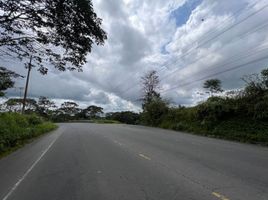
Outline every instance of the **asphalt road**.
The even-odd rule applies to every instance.
[[[61,124],[59,129],[38,139],[25,147],[0,160],[0,199],[8,200],[147,200],[268,200],[268,148],[242,144],[159,129],[138,126],[116,125],[78,124]]]

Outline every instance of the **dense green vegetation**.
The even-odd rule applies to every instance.
[[[103,119],[96,119],[92,120],[93,123],[102,124],[120,124],[120,122],[115,120]]]
[[[181,131],[190,132],[196,134],[215,137],[244,142],[251,143],[259,144],[268,145],[268,122],[264,120],[258,120],[243,116],[239,117],[234,115],[232,110],[224,110],[214,105],[218,102],[213,102],[207,103],[208,102],[192,108],[170,108],[168,114],[162,117],[164,118],[159,125],[159,127]],[[205,108],[209,112],[208,116],[203,118],[199,116],[201,116]]]
[[[146,125],[153,126],[181,131],[191,132],[191,133],[238,141],[259,144],[268,145],[268,70],[264,70],[259,74],[255,74],[243,77],[246,84],[244,88],[236,91],[231,91],[223,92],[221,88],[221,82],[215,79],[209,80],[204,83],[204,87],[211,96],[210,98],[196,106],[192,107],[169,107],[167,102],[161,99],[161,97],[155,98],[150,101],[145,103],[143,112],[141,115],[141,122]]]
[[[50,122],[45,121],[40,117],[36,115],[22,115],[18,113],[0,113],[0,155],[4,155],[3,154],[17,148],[18,147],[24,144],[31,139],[45,133],[55,129],[58,127],[54,124]]]
[[[136,113],[129,111],[124,111],[126,112],[121,112],[107,113],[106,115],[106,119],[109,120],[114,120],[122,123],[129,124],[134,124],[132,125],[139,124],[140,122],[140,117],[138,113]]]

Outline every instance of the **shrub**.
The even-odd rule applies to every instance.
[[[30,115],[27,115],[27,119],[30,125],[35,125],[42,124],[43,123],[43,119],[40,117],[34,114]]]
[[[52,130],[56,128],[56,125],[53,124],[49,122],[45,122],[39,117],[35,115],[22,115],[18,113],[1,113],[0,116],[0,154],[1,154],[14,148],[26,142],[27,140],[40,135],[44,133]]]
[[[142,113],[141,118],[142,116],[142,121],[146,123],[144,124],[155,126],[159,126],[162,122],[163,121],[165,116],[168,112],[168,107],[166,102],[160,99],[157,99],[145,105],[146,110]]]

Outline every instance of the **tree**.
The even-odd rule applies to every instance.
[[[244,91],[244,96],[251,97],[252,101],[253,100],[257,97],[258,98],[263,96],[267,90],[268,88],[268,69],[263,69],[260,74],[253,74],[247,75],[242,77],[242,79],[246,84]]]
[[[159,92],[158,91],[160,87],[159,86],[160,81],[156,71],[152,70],[154,71],[150,71],[143,77],[142,78],[143,90],[143,94],[142,98],[143,102],[142,108],[143,106],[143,112],[141,116],[142,121],[146,124],[150,125],[157,126],[161,123],[163,116],[167,113],[168,109],[168,103],[162,99]]]
[[[111,120],[115,120],[123,123],[130,124],[137,124],[139,120],[140,116],[138,113],[136,113],[129,111],[125,111],[123,112],[117,112],[107,113],[106,115],[106,119]]]
[[[142,116],[142,120],[145,124],[153,126],[159,126],[163,120],[165,115],[168,114],[168,106],[167,102],[162,100],[163,99],[158,98],[147,104],[146,105],[146,110],[142,113],[141,118]]]
[[[56,107],[55,102],[52,101],[46,97],[42,96],[40,96],[38,100],[38,110],[39,114],[43,116],[47,116],[49,115],[49,111],[54,108]]]
[[[3,104],[2,109],[3,111],[14,112],[19,112],[21,111],[23,99],[17,98],[10,98]],[[37,102],[33,99],[26,99],[26,111],[27,113],[31,113],[36,111],[38,106],[37,107]]]
[[[2,111],[15,112],[19,112],[21,109],[22,104],[21,99],[9,98],[11,99],[9,99],[4,103],[2,107]]]
[[[253,74],[245,76],[241,79],[247,84],[241,94],[240,99],[243,99],[242,103],[244,104],[244,109],[249,116],[253,116],[254,119],[263,120],[267,120],[268,118],[268,69],[263,69],[260,74]]]
[[[92,119],[93,119],[102,114],[103,114],[103,108],[101,107],[96,106],[92,105],[88,107],[82,111],[85,117],[85,118],[90,117]]]
[[[77,103],[73,102],[66,102],[62,103],[60,108],[59,110],[61,113],[62,114],[70,116],[74,116],[79,112],[78,105]]]
[[[265,89],[268,89],[268,69],[265,69],[261,71],[261,76],[263,85],[267,88]]]
[[[215,94],[216,93],[223,92],[221,85],[221,81],[218,79],[208,79],[210,80],[206,80],[204,83],[203,88],[207,89],[211,95]]]
[[[143,93],[141,100],[143,101],[143,109],[145,109],[147,104],[151,103],[153,100],[161,98],[160,97],[160,93],[156,90],[159,90],[159,82],[160,84],[159,78],[156,71],[152,70],[154,71],[150,71],[141,78],[141,80],[143,87],[142,91]]]
[[[14,83],[13,78],[23,77],[18,74],[14,72],[3,67],[0,67],[0,97],[5,95],[4,91],[8,89],[8,88],[12,88],[13,87],[15,82]]]
[[[60,70],[63,71],[67,69],[72,70],[76,69],[81,70],[83,65],[86,61],[87,54],[90,53],[93,44],[102,45],[107,38],[107,35],[101,27],[102,20],[98,18],[93,9],[92,0],[4,0],[0,0],[0,55],[16,57],[20,59],[32,58],[32,66],[38,66],[38,70],[43,74],[47,74],[48,69],[44,66],[44,62],[48,62]]]

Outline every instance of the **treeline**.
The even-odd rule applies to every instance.
[[[57,107],[55,102],[46,97],[41,96],[37,101],[34,99],[26,99],[25,110],[25,114],[37,114],[45,119],[50,120],[56,122],[63,122],[73,120],[94,119],[101,118],[103,114],[103,108],[93,105],[87,107],[83,109],[78,107],[80,106],[77,103],[72,101],[67,101],[62,103],[60,107]],[[23,99],[17,98],[11,98],[4,102],[1,106],[1,112],[15,112],[20,113],[22,107]]]
[[[143,111],[140,118],[141,123],[151,126],[155,126],[165,128],[181,131],[192,132],[192,133],[240,141],[268,145],[268,69],[265,69],[259,74],[248,75],[243,77],[245,84],[244,88],[238,90],[224,91],[221,87],[221,81],[217,79],[208,80],[204,83],[204,87],[210,97],[205,101],[193,107],[186,107],[182,106],[174,107],[170,107],[167,101],[163,100],[156,89],[159,81],[155,81],[155,85],[145,85],[145,88],[153,88],[151,91],[145,90],[144,96]],[[155,74],[150,74],[157,80],[158,76]]]
[[[127,124],[131,124],[135,125],[140,124],[140,114],[133,112],[129,111],[125,111],[123,112],[113,112],[107,113],[106,112],[105,119],[109,120],[113,120],[123,123]]]
[[[107,120],[107,122],[115,121],[128,124],[140,124],[140,115],[137,113],[129,111],[121,112],[110,112],[105,114],[102,107],[91,105],[85,108],[80,108],[76,102],[71,101],[67,101],[61,104],[60,107],[57,107],[55,102],[46,97],[40,97],[37,101],[34,99],[27,99],[25,106],[25,114],[35,114],[45,119],[55,122],[64,122],[76,120],[96,120],[100,121]],[[21,112],[23,100],[19,98],[11,98],[7,100],[7,101],[0,105],[0,109],[2,113],[6,112],[13,113],[19,113]]]

